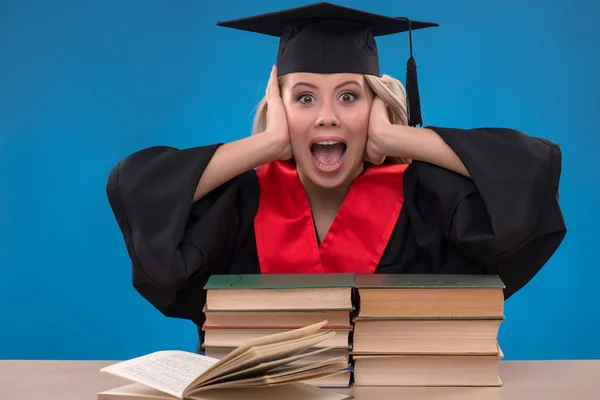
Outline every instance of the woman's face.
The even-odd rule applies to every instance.
[[[331,188],[340,186],[360,173],[363,163],[369,119],[373,96],[362,75],[349,73],[337,74],[293,73],[285,76],[281,93],[287,117],[293,155],[301,178],[308,179],[320,187]]]

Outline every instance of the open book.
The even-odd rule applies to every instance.
[[[193,353],[181,351],[161,351],[114,364],[99,370],[129,380],[135,383],[97,394],[100,400],[117,399],[202,399],[233,398],[231,392],[241,388],[244,396],[250,396],[254,392],[266,399],[268,391],[264,388],[271,386],[279,386],[271,390],[284,398],[292,398],[297,393],[310,390],[312,398],[327,399],[343,399],[348,397],[298,384],[288,385],[306,380],[325,377],[343,372],[349,366],[344,356],[323,361],[295,366],[288,365],[299,359],[329,350],[331,348],[321,348],[314,350],[315,345],[335,335],[335,331],[321,330],[328,322],[324,321],[306,327],[250,340],[234,350],[221,359],[217,359]],[[224,398],[217,392],[228,393]],[[322,397],[313,394],[322,393]],[[211,389],[227,389],[214,391]],[[203,392],[211,390],[210,394]]]

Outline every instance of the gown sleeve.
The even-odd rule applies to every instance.
[[[210,274],[227,274],[240,226],[244,205],[243,181],[252,181],[254,170],[250,171],[222,185],[196,202],[192,202],[195,190],[205,168],[219,146],[219,144],[182,150],[169,147],[151,147],[132,154],[120,162],[110,172],[106,189],[109,202],[124,238],[127,250],[132,263],[132,279],[134,288],[147,300],[166,316],[189,319],[198,324],[203,321],[202,309],[205,303],[204,285]]]
[[[461,160],[470,174],[471,179],[431,164],[416,162],[407,175],[409,186],[415,188],[411,198],[417,219],[434,218],[437,226],[458,253],[480,268],[482,272],[499,274],[505,285],[505,298],[509,297],[531,280],[556,251],[566,234],[566,227],[558,201],[558,193],[561,170],[561,151],[559,146],[547,140],[530,136],[516,130],[501,128],[487,128],[467,130],[431,127],[448,144]],[[423,238],[429,233],[421,232]],[[427,209],[418,207],[427,204]],[[424,217],[429,212],[433,217]]]

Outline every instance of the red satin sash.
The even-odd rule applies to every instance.
[[[369,166],[352,184],[340,209],[323,241],[319,247],[309,202],[293,162],[276,161],[259,167],[257,173],[261,191],[258,210],[254,220],[255,234],[261,273],[265,274],[314,273],[374,273],[384,252],[401,211],[404,202],[403,179],[407,164],[393,164],[378,166]]]

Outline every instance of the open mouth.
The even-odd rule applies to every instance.
[[[335,140],[322,140],[313,142],[310,146],[310,150],[313,158],[313,160],[317,167],[323,170],[333,170],[339,166],[342,161],[347,148],[347,144],[341,141]]]

